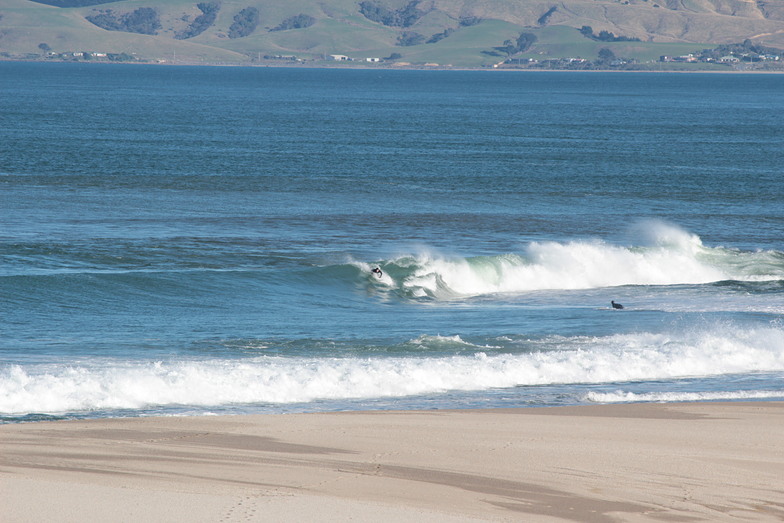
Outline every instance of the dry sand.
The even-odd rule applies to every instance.
[[[339,413],[226,417],[132,418],[0,425],[0,522],[49,522],[418,521],[569,521],[592,522],[629,521],[784,521],[784,402],[749,403],[647,404],[508,410]]]

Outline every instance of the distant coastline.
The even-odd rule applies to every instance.
[[[421,0],[392,3],[387,0],[326,0],[315,5],[254,0],[242,4],[205,1],[200,3],[149,1],[141,4],[127,0],[16,0],[0,9],[0,59],[29,61],[141,62],[175,65],[237,65],[288,67],[468,70],[495,69],[609,71],[784,71],[784,8],[774,3],[755,4],[737,0],[695,6],[651,0],[620,0],[599,4],[591,0],[570,0],[556,4],[534,4],[494,0],[483,2],[432,3]]]
[[[529,67],[482,67],[412,64],[385,64],[341,63],[322,61],[291,63],[270,61],[245,63],[241,62],[150,61],[140,61],[70,60],[42,59],[33,59],[0,57],[0,63],[77,64],[96,65],[127,65],[136,66],[141,65],[171,67],[236,67],[298,69],[307,69],[401,71],[477,71],[500,72],[533,72],[537,73],[556,72],[601,73],[665,73],[738,74],[784,74],[784,69],[728,69],[708,68],[673,69],[657,68],[633,68],[577,69]]]

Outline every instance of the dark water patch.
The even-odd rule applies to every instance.
[[[721,290],[756,295],[760,295],[773,294],[778,295],[784,292],[784,279],[779,280],[759,281],[747,281],[727,280],[713,283],[712,286]]]
[[[16,416],[0,416],[0,424],[17,423],[51,421],[60,421],[70,419],[70,417],[47,414],[32,413]]]

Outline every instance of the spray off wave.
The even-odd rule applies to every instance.
[[[405,256],[380,264],[385,274],[377,283],[396,290],[406,296],[445,299],[464,296],[546,290],[574,290],[633,285],[658,285],[703,284],[729,280],[749,282],[784,280],[784,253],[776,251],[745,252],[721,247],[705,247],[698,236],[661,222],[651,222],[639,227],[642,244],[637,246],[616,246],[597,240],[565,242],[532,242],[519,253],[463,258],[449,258],[428,253],[415,256]],[[357,262],[356,267],[368,275],[371,265]]]
[[[444,343],[468,345],[457,337],[421,337],[403,344],[420,346],[408,354],[373,357],[300,357],[262,356],[240,359],[183,360],[153,362],[101,360],[68,365],[9,365],[0,369],[0,414],[17,416],[35,413],[53,414],[128,409],[149,409],[181,406],[214,407],[234,405],[289,404],[325,400],[385,398],[556,384],[597,384],[747,373],[784,371],[784,332],[779,328],[742,329],[730,327],[681,335],[645,333],[594,337],[558,337],[518,341],[516,349],[495,350],[490,346],[465,353],[430,355],[421,349],[422,343],[437,348]]]

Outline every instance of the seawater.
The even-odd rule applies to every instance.
[[[27,64],[0,62],[0,416],[6,421],[72,417],[291,412],[360,409],[429,409],[515,407],[641,401],[784,399],[784,75],[524,73]],[[611,299],[626,307],[612,310]]]

